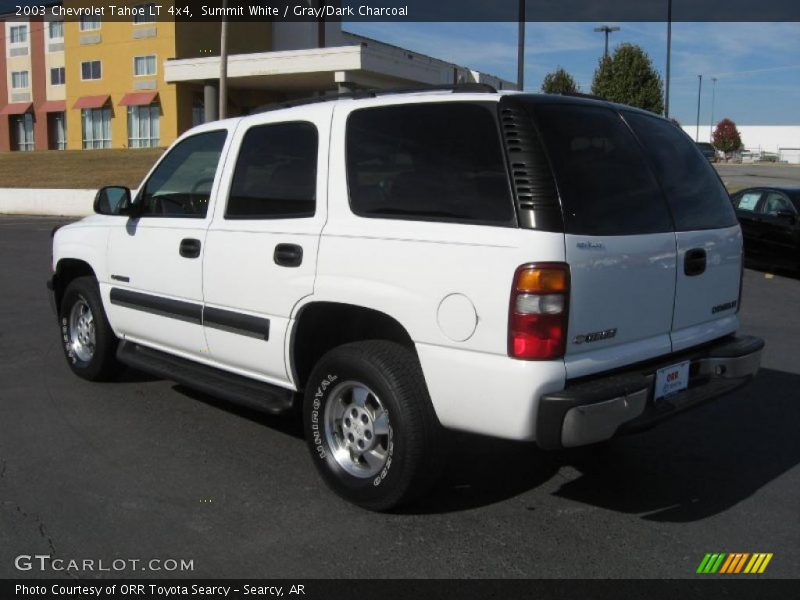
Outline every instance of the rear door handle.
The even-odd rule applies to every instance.
[[[707,258],[706,251],[701,248],[697,248],[686,251],[684,262],[684,274],[687,276],[696,276],[701,274],[706,270]]]
[[[303,251],[302,247],[296,244],[281,243],[281,244],[276,245],[273,258],[276,265],[288,267],[297,267],[301,265],[303,257]]]
[[[195,258],[199,257],[201,249],[201,244],[200,240],[192,238],[186,238],[180,241],[179,252],[182,257],[189,258]]]

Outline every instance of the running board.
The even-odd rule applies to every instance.
[[[119,361],[131,367],[178,383],[199,391],[251,409],[275,415],[289,412],[293,407],[294,391],[251,379],[201,364],[131,342],[121,341],[117,351],[117,357]]]

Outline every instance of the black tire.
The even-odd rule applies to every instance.
[[[119,364],[116,358],[118,340],[108,322],[102,303],[97,282],[93,277],[78,277],[68,284],[60,305],[59,318],[62,346],[68,364],[73,372],[81,378],[92,381],[99,381],[112,379],[119,369]],[[74,309],[79,311],[84,306],[91,310],[94,344],[81,345],[82,350],[76,350],[73,333],[77,330],[71,317]],[[84,349],[92,347],[90,353]]]
[[[307,443],[316,467],[329,487],[344,499],[369,510],[386,511],[411,502],[426,493],[439,476],[444,463],[443,432],[433,409],[418,359],[411,351],[396,343],[376,340],[342,345],[325,354],[316,365],[307,382],[303,408],[303,419]],[[368,473],[375,466],[366,464],[365,454],[354,453],[343,447],[348,436],[343,429],[352,409],[357,407],[354,399],[360,384],[372,393],[365,396],[363,412],[354,422],[361,429],[363,416],[376,418],[373,424],[370,420],[354,443],[365,441],[374,444],[373,453],[386,456],[384,466],[375,474]],[[338,433],[326,432],[326,419],[345,406]],[[366,437],[370,428],[374,429],[374,441]],[[365,471],[357,474],[351,472],[363,466]],[[350,392],[351,404],[346,400]],[[381,419],[382,408],[386,418]]]

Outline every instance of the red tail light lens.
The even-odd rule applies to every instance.
[[[511,292],[509,314],[508,355],[514,358],[532,360],[544,360],[560,358],[564,356],[566,345],[570,280],[569,266],[563,263],[535,263],[521,266],[516,270]]]

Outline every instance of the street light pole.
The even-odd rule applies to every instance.
[[[219,119],[226,119],[227,107],[227,83],[228,51],[227,44],[228,22],[225,9],[227,8],[227,0],[222,0],[223,16],[221,21],[220,40],[220,70],[219,93]]]
[[[698,95],[697,110],[696,131],[696,135],[695,142],[699,141],[699,131],[700,109],[701,94],[702,84],[702,74],[698,74]]]
[[[713,136],[714,119],[715,97],[715,90],[717,79],[716,77],[712,77],[712,97],[711,112],[710,135],[710,141]]]
[[[605,35],[605,40],[604,59],[608,59],[608,50],[609,34],[616,31],[620,31],[620,27],[616,26],[609,26],[605,25],[603,26],[594,28],[594,32],[603,32]]]
[[[671,40],[672,18],[672,0],[668,0],[667,29],[667,44],[665,88],[665,118],[669,118],[670,77],[671,57]]]
[[[518,38],[517,77],[517,86],[519,91],[523,91],[524,85],[524,57],[525,35],[526,24],[525,17],[525,0],[519,0]]]

